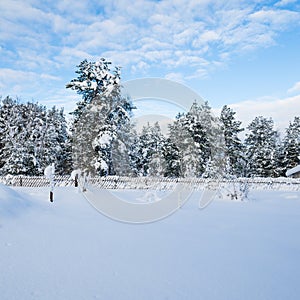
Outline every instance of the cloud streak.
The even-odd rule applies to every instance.
[[[263,98],[259,99],[240,102],[229,105],[236,113],[236,118],[242,121],[244,127],[247,127],[253,119],[257,116],[271,117],[274,120],[276,129],[283,133],[295,116],[300,116],[300,93],[296,95],[291,97],[285,97],[278,99],[269,99]]]
[[[60,78],[66,82],[70,81],[70,73],[83,58],[96,59],[103,56],[122,66],[128,77],[133,77],[157,74],[163,77],[186,81],[196,78],[204,78],[229,62],[235,55],[274,45],[279,34],[292,27],[300,24],[300,12],[287,7],[292,1],[282,0],[274,7],[262,5],[258,1],[218,0],[189,1],[177,0],[154,1],[150,0],[138,0],[130,4],[127,0],[98,1],[94,0],[88,1],[55,0],[51,1],[24,0],[2,0],[0,4],[0,54],[5,57],[5,61],[1,62],[0,67],[8,72],[15,72],[15,77],[1,78],[2,88],[11,86],[11,91],[16,92],[28,88],[28,78],[43,82],[46,73],[49,79]],[[24,78],[23,72],[27,72],[30,77]],[[60,89],[65,89],[63,83]]]
[[[296,82],[290,89],[289,88],[287,92],[290,94],[299,93],[300,95],[300,81]]]

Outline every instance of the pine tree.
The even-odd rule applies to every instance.
[[[173,178],[177,178],[181,176],[180,163],[180,153],[178,148],[174,142],[169,138],[167,138],[162,148],[162,153],[164,158],[165,164],[164,176],[167,177]]]
[[[275,170],[276,168],[275,164],[277,140],[278,134],[273,128],[274,124],[272,119],[268,119],[261,116],[255,118],[250,124],[247,128],[250,132],[246,136],[245,143],[247,147],[246,155],[247,161],[247,176],[270,177],[274,177],[276,174]]]
[[[143,127],[138,141],[136,156],[136,163],[139,176],[156,176],[163,175],[164,169],[164,159],[163,155],[164,137],[161,132],[158,122],[156,122],[152,127],[149,123]]]
[[[300,154],[300,117],[295,117],[292,123],[291,121],[288,128],[287,128],[285,137],[283,141],[281,152],[281,174],[279,175],[285,176],[285,174],[287,170],[296,166],[300,163],[300,158],[299,160]]]
[[[245,149],[238,135],[238,134],[244,130],[241,126],[241,122],[235,120],[235,116],[236,112],[229,108],[226,104],[222,109],[220,117],[221,124],[221,128],[224,134],[225,148],[224,147],[226,159],[228,160],[227,171],[230,175],[243,176],[244,166],[245,162],[243,154]]]
[[[6,163],[10,153],[12,144],[11,141],[15,133],[13,132],[17,129],[12,127],[12,123],[16,125],[17,115],[18,114],[15,108],[18,102],[7,96],[4,100],[1,99],[0,112],[0,168],[3,175],[3,168]]]
[[[193,140],[193,146],[191,150],[191,157],[195,157],[196,154],[198,157],[196,164],[196,173],[190,175],[197,176],[201,176],[205,169],[205,165],[211,156],[210,131],[212,124],[211,112],[207,102],[206,102],[200,106],[195,102],[194,102],[186,116],[188,129],[191,136]],[[192,154],[194,152],[195,155]]]
[[[54,106],[46,112],[44,135],[43,137],[42,152],[43,162],[41,168],[43,169],[47,166],[53,163],[55,164],[55,169],[57,174],[70,174],[71,168],[71,154],[69,144],[69,137],[68,137],[66,120],[64,114],[64,109],[58,109]]]
[[[175,144],[179,151],[180,163],[180,174],[185,177],[201,177],[205,170],[208,160],[217,160],[221,163],[219,152],[223,151],[219,139],[220,134],[221,136],[218,120],[212,116],[211,109],[207,102],[200,105],[196,102],[194,102],[189,111],[185,114],[180,114],[175,121],[169,128],[170,132],[170,141]]]
[[[107,61],[102,57],[99,61],[95,62],[90,62],[85,59],[77,66],[77,71],[75,71],[78,75],[78,77],[70,81],[66,86],[66,88],[70,88],[77,91],[78,94],[82,96],[82,101],[77,103],[77,107],[72,114],[75,118],[74,123],[78,120],[85,109],[87,105],[91,104],[99,95],[105,94],[109,95],[112,89],[119,84],[120,78],[120,68],[118,67],[115,68],[114,72],[111,72],[110,69],[111,62]]]
[[[2,174],[23,175],[42,175],[45,167],[51,163],[60,164],[65,167],[67,163],[62,159],[68,154],[65,148],[66,138],[66,124],[63,111],[59,111],[54,108],[47,112],[47,108],[36,103],[29,102],[25,104],[11,99],[8,97],[2,101],[0,108],[0,120],[1,142],[0,159],[1,163],[0,168]],[[60,172],[63,173],[62,169]]]
[[[136,145],[136,141],[137,135],[131,123],[127,122],[122,126],[122,130],[119,131],[117,136],[114,140],[112,146],[112,163],[114,170],[114,174],[121,176],[137,176],[137,170],[135,164],[134,158]]]
[[[119,82],[120,80],[120,70],[117,66],[112,73],[109,67],[111,63],[102,58],[99,62],[89,62],[85,60],[79,65],[77,70],[78,78],[72,80],[66,87],[76,90],[78,94],[82,95],[82,101],[77,104],[77,107],[73,113],[74,121],[72,130],[73,148],[73,160],[76,168],[86,169],[90,172],[102,175],[113,175],[119,172],[124,173],[124,171],[117,170],[120,166],[117,159],[120,155],[120,151],[123,152],[122,157],[126,156],[129,163],[130,141],[130,122],[131,112],[134,107],[129,99],[122,96]]]
[[[178,166],[180,176],[185,177],[189,177],[196,176],[198,163],[199,154],[193,140],[192,136],[188,127],[188,123],[185,114],[179,114],[173,124],[170,124],[169,128],[169,132],[170,142],[173,146],[172,148],[178,149],[178,155],[179,161],[178,159],[179,168]],[[165,153],[165,157],[169,154]]]
[[[1,151],[1,172],[4,176],[5,174],[18,175],[29,175],[34,174],[34,161],[31,150],[28,146],[28,135],[27,128],[28,116],[26,112],[25,105],[19,104],[17,100],[13,100],[8,97],[3,100],[1,107],[0,119],[1,135],[1,142],[2,146]]]
[[[148,171],[150,176],[154,176],[156,177],[163,176],[165,167],[165,161],[163,155],[163,150],[162,150],[164,145],[165,139],[162,133],[161,134],[161,129],[158,122],[156,122],[152,128],[151,136],[152,140],[152,154],[151,159],[149,163],[149,167]]]

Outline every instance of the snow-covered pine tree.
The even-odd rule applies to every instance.
[[[285,174],[287,170],[296,166],[300,163],[300,158],[299,160],[300,154],[300,117],[295,117],[293,121],[292,123],[291,121],[286,131],[286,133],[282,143],[281,154],[282,161],[281,162],[281,174],[279,175],[285,176]]]
[[[274,165],[274,177],[278,177],[285,176],[285,171],[286,169],[284,165],[283,166],[284,158],[284,154],[283,147],[284,149],[282,138],[280,133],[278,132],[276,132],[276,144],[275,148]]]
[[[160,124],[157,121],[153,126],[151,131],[152,141],[152,155],[150,161],[148,165],[149,169],[149,175],[157,177],[162,176],[164,175],[164,171],[166,167],[165,164],[165,160],[163,154],[163,149],[165,141],[165,138],[161,132]]]
[[[227,163],[227,172],[231,175],[235,175],[239,177],[244,175],[244,169],[245,165],[244,152],[245,150],[243,144],[238,136],[240,132],[244,130],[241,126],[241,122],[236,120],[235,117],[236,112],[229,108],[226,104],[222,109],[220,117],[221,126],[224,136],[225,145],[224,150]]]
[[[117,172],[113,163],[113,156],[115,151],[119,155],[122,151],[122,155],[129,156],[130,130],[128,130],[130,122],[131,112],[134,107],[129,99],[121,95],[120,82],[120,68],[116,67],[112,73],[109,66],[111,63],[102,58],[99,62],[89,62],[85,60],[79,65],[77,71],[78,77],[65,86],[77,91],[78,94],[82,95],[82,101],[77,104],[77,107],[73,113],[74,121],[72,132],[73,146],[73,161],[75,168],[86,169],[90,172],[102,175],[113,175]]]
[[[134,124],[132,129],[131,127],[130,134],[130,141],[128,144],[128,152],[129,156],[128,160],[130,163],[130,174],[135,177],[141,175],[139,171],[140,171],[141,168],[140,167],[141,160],[139,156],[140,147],[139,149],[140,138],[138,133],[134,127]]]
[[[246,171],[246,175],[249,177],[253,176],[264,177],[273,177],[276,175],[275,168],[276,170],[275,157],[276,159],[278,133],[273,129],[274,123],[272,119],[268,119],[264,117],[260,116],[254,119],[247,128],[249,131],[246,136],[245,144],[247,148],[246,153],[247,164]]]
[[[63,108],[59,109],[54,106],[50,109],[46,111],[45,123],[41,143],[41,154],[43,158],[42,161],[42,168],[55,162],[56,174],[70,174],[71,170],[71,155],[69,143],[69,139],[67,129],[67,125],[65,117]]]
[[[23,114],[23,121],[24,125],[23,131],[26,135],[24,142],[24,146],[25,146],[30,156],[30,160],[27,166],[27,175],[39,175],[43,174],[44,168],[47,166],[44,164],[45,156],[43,150],[47,148],[43,143],[44,136],[46,133],[46,127],[45,129],[46,121],[46,117],[47,111],[46,107],[32,102],[28,102],[22,106]]]
[[[1,102],[0,103],[0,169],[2,174],[4,173],[3,168],[6,163],[9,156],[11,150],[10,135],[12,136],[14,131],[10,130],[12,122],[15,122],[17,118],[16,112],[15,111],[15,107],[17,103],[17,101],[7,96],[5,99],[0,98]]]
[[[52,117],[50,111],[48,117],[46,107],[35,103],[29,102],[24,104],[8,97],[2,101],[0,108],[0,130],[1,142],[0,157],[1,163],[0,168],[2,174],[23,175],[42,175],[45,167],[49,162],[54,163],[58,163],[66,153],[64,146],[66,141],[66,131],[64,115],[62,111],[60,112],[54,108],[52,110]],[[65,162],[60,162],[65,166]]]
[[[139,176],[154,176],[163,175],[164,169],[164,159],[162,150],[164,145],[164,137],[161,132],[161,130],[158,121],[152,126],[148,123],[147,125],[143,126],[142,131],[139,137],[137,146],[136,157],[135,161],[136,161],[137,172]]]
[[[192,137],[188,124],[189,124],[185,114],[178,114],[175,121],[169,125],[169,134],[170,142],[173,147],[172,148],[178,149],[178,163],[179,175],[182,177],[192,177],[197,175],[197,168],[199,159],[199,155],[200,155]],[[164,153],[165,157],[169,155],[168,153]]]
[[[217,119],[212,116],[211,109],[207,102],[200,105],[196,102],[194,102],[188,113],[179,115],[173,124],[169,126],[170,132],[170,138],[172,143],[174,143],[179,150],[180,162],[180,172],[183,177],[201,177],[205,170],[208,160],[219,160],[214,165],[221,167],[220,163],[222,155],[219,155],[222,150],[221,144],[219,138],[221,135]]]
[[[135,158],[134,158],[136,151],[137,134],[134,129],[132,124],[129,122],[125,122],[116,139],[113,140],[112,147],[112,163],[114,170],[114,174],[121,176],[137,176],[137,170],[135,164]]]
[[[205,167],[207,162],[211,156],[212,144],[211,146],[210,139],[212,126],[212,122],[211,109],[206,101],[203,105],[200,105],[196,102],[194,102],[189,111],[186,115],[188,130],[191,135],[196,149],[198,154],[198,161],[196,169],[196,176],[202,176],[203,172],[205,171]]]
[[[19,104],[18,100],[13,100],[9,97],[6,97],[1,103],[0,116],[0,131],[2,148],[1,146],[1,174],[6,175],[6,174],[17,175],[30,175],[33,171],[34,162],[32,154],[28,146],[28,133],[25,126],[28,119],[25,108],[25,105]]]
[[[86,59],[81,62],[77,67],[78,69],[74,72],[78,74],[78,77],[70,81],[70,83],[66,84],[66,88],[70,88],[77,91],[78,94],[82,96],[82,100],[78,102],[75,110],[71,113],[74,117],[74,123],[80,118],[82,113],[84,112],[87,105],[91,104],[94,99],[105,92],[109,94],[109,93],[114,86],[119,84],[120,78],[120,68],[116,67],[114,72],[111,72],[110,69],[111,62],[107,61],[102,57],[98,62],[90,62]]]
[[[180,153],[178,148],[174,142],[169,138],[167,138],[162,148],[162,152],[164,159],[165,163],[164,176],[167,177],[173,178],[177,178],[181,176],[180,163]]]
[[[56,114],[57,123],[55,124],[57,133],[58,131],[58,136],[57,136],[59,144],[61,149],[59,153],[59,156],[57,156],[56,165],[56,173],[59,174],[63,175],[68,174],[68,175],[72,172],[73,168],[72,159],[72,151],[71,138],[70,134],[68,130],[68,124],[65,116],[64,109],[65,108],[59,108],[61,109],[57,109]]]
[[[95,173],[100,166],[103,170],[108,166],[103,164],[102,166],[97,165],[97,159],[98,157],[97,152],[96,145],[94,145],[94,141],[97,137],[99,131],[97,126],[100,122],[102,116],[100,107],[95,106],[95,109],[84,109],[80,114],[80,118],[73,120],[71,127],[72,154],[73,169],[82,171],[87,170],[92,173]]]

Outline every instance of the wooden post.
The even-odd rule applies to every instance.
[[[46,178],[50,181],[50,202],[53,202],[53,193],[55,185],[54,177],[55,171],[54,162],[53,164],[46,167],[44,171],[44,174]]]
[[[78,187],[78,174],[76,174],[75,177],[75,187]]]

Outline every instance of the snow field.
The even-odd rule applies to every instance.
[[[97,212],[74,187],[56,188],[54,192],[54,203],[48,202],[49,188],[9,188],[1,185],[0,208],[0,283],[1,299],[190,299],[299,299],[300,287],[298,283],[300,276],[300,241],[298,237],[300,226],[300,192],[262,191],[251,191],[247,202],[216,200],[203,210],[198,210],[198,201],[202,191],[197,191],[186,204],[173,215],[159,222],[137,225],[116,222]],[[118,191],[118,196],[130,199],[133,195],[134,191]],[[18,213],[10,214],[2,213],[8,209]]]

